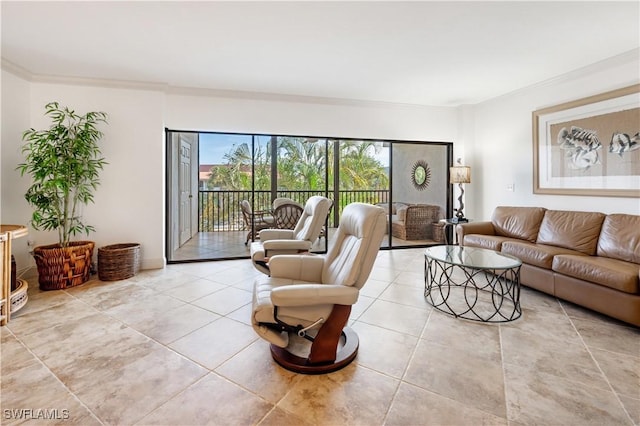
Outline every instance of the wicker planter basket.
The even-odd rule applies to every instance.
[[[112,281],[126,279],[134,276],[140,269],[140,244],[136,243],[124,243],[106,246],[98,249],[98,269],[99,279],[105,281]]]
[[[52,290],[68,288],[82,284],[89,280],[94,246],[94,242],[88,241],[70,242],[67,247],[62,247],[58,244],[35,247],[33,255],[37,264],[39,285],[41,290]]]

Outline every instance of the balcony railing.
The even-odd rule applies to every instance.
[[[254,199],[254,210],[269,210],[271,206],[271,191],[246,191],[200,190],[199,195],[199,232],[235,231],[246,229],[240,207],[240,201]],[[343,207],[354,202],[377,203],[388,202],[389,190],[349,190],[347,191],[338,191],[338,201],[334,200],[334,206],[329,217],[329,227],[338,227],[338,219]],[[304,205],[307,199],[315,195],[325,195],[324,191],[291,191],[283,190],[277,192],[277,197],[286,197]],[[334,191],[329,193],[328,198],[333,199]]]

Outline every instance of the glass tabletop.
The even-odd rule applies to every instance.
[[[510,255],[500,253],[492,250],[472,247],[463,247],[455,245],[440,245],[429,247],[425,250],[425,256],[440,261],[455,265],[469,267],[479,269],[505,269],[519,267],[523,263],[518,259]]]

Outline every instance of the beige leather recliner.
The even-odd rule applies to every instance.
[[[328,252],[324,255],[278,255],[270,259],[270,277],[259,277],[254,284],[253,308],[251,321],[254,329],[260,337],[271,343],[271,353],[276,362],[289,370],[310,374],[326,373],[340,369],[349,364],[356,356],[359,342],[356,334],[346,326],[351,310],[351,306],[357,302],[359,293],[369,276],[385,232],[386,218],[383,209],[369,204],[353,203],[345,207],[337,230],[330,241]],[[295,355],[289,351],[290,332],[312,341],[308,356]],[[343,337],[343,345],[338,347]]]
[[[307,201],[303,211],[294,229],[262,229],[259,234],[260,241],[253,242],[250,247],[251,257],[254,265],[259,271],[268,275],[270,272],[267,263],[269,258],[275,255],[282,254],[295,254],[309,251],[312,245],[319,236],[324,225],[329,211],[332,205],[332,201],[325,197],[321,196],[312,196]]]

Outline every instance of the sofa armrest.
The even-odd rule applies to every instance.
[[[456,228],[457,240],[462,247],[464,244],[464,236],[470,234],[495,235],[495,229],[491,221],[482,221],[480,222],[474,222],[460,223]]]

